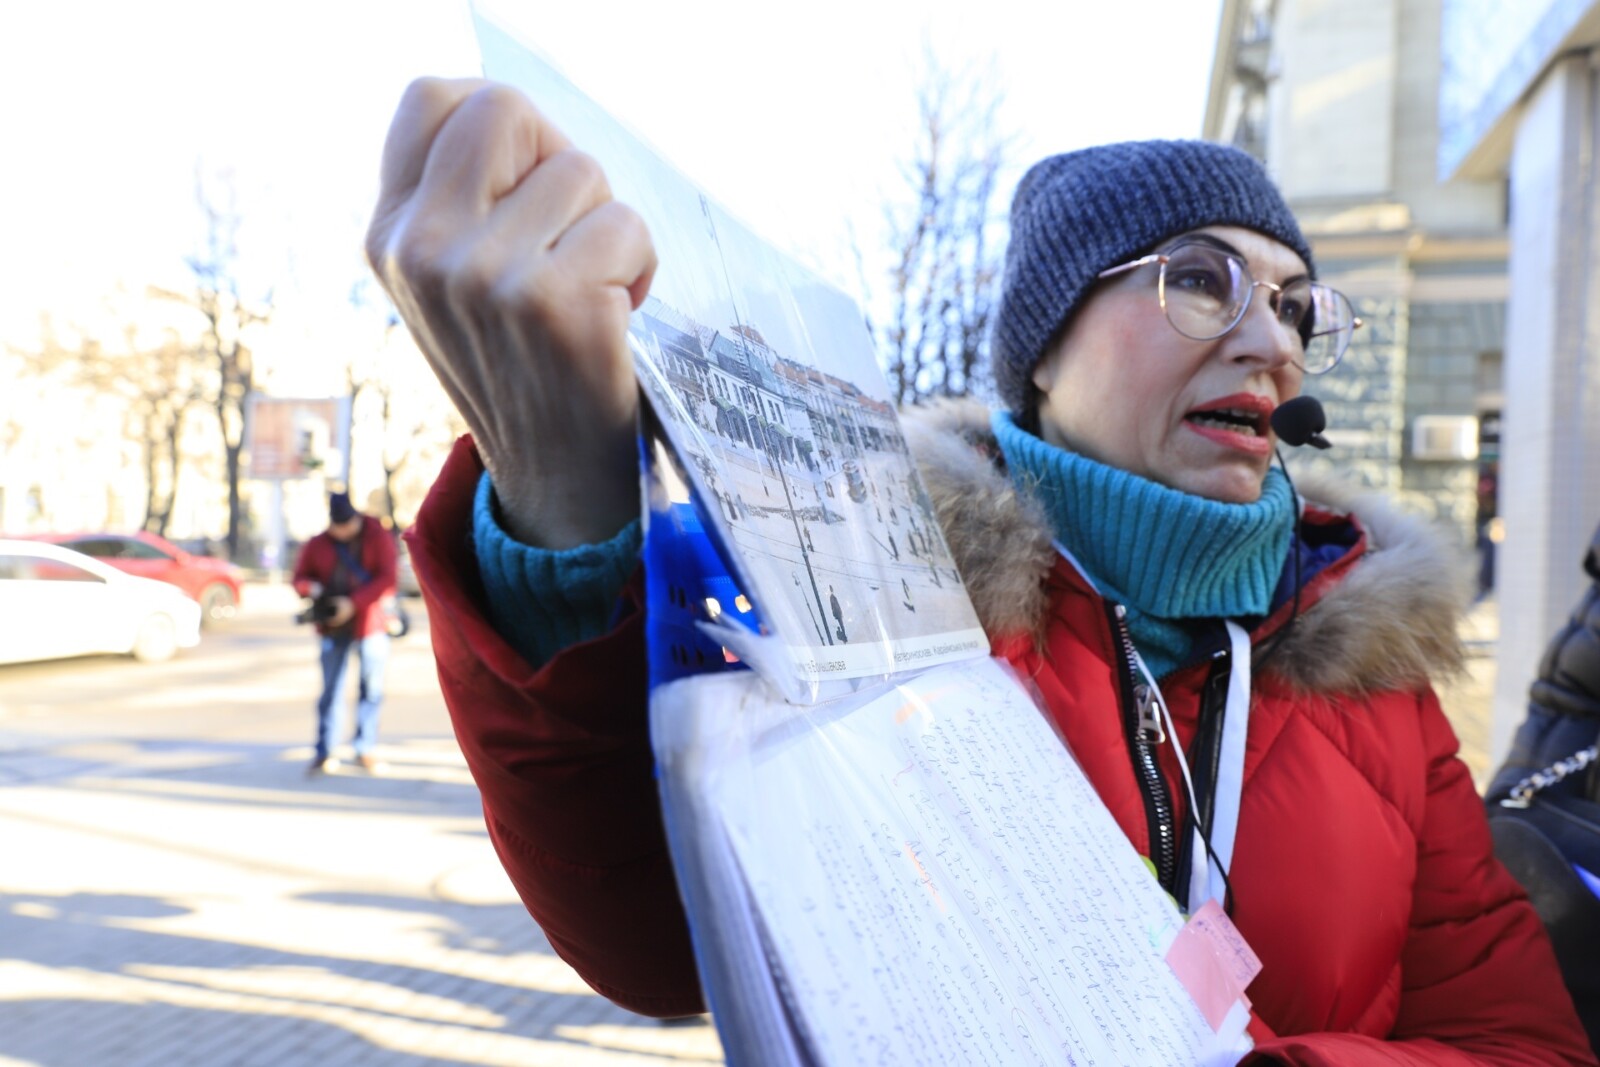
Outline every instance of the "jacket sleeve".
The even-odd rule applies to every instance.
[[[1399,1015],[1387,1040],[1351,1034],[1321,1034],[1274,1038],[1261,1043],[1246,1063],[1279,1063],[1305,1067],[1519,1065],[1593,1065],[1597,1062],[1567,994],[1546,932],[1521,889],[1492,854],[1491,840],[1481,802],[1465,765],[1455,757],[1459,742],[1430,689],[1419,696],[1421,740],[1427,755],[1427,791],[1417,830],[1418,852],[1409,935],[1402,954]]]
[[[1527,715],[1515,734],[1511,748],[1486,794],[1491,804],[1506,796],[1521,779],[1592,744],[1600,733],[1600,580],[1587,587],[1566,624],[1553,637],[1542,656],[1538,673],[1530,685]],[[1553,787],[1553,792],[1570,796],[1600,795],[1600,774],[1577,775]],[[1584,569],[1600,569],[1600,530],[1589,551]]]
[[[313,542],[307,542],[299,551],[292,576],[291,583],[297,594],[303,597],[312,595],[312,584],[324,585],[327,577],[318,569],[312,566],[312,558],[314,554]]]
[[[1545,708],[1554,713],[1600,720],[1600,583],[1592,583],[1576,605],[1569,620],[1551,641],[1542,657],[1538,674],[1531,685],[1529,697],[1532,706]]]
[[[483,468],[468,438],[460,440],[407,537],[426,602],[441,686],[459,743],[482,796],[489,838],[521,898],[556,950],[596,991],[625,1008],[654,1017],[680,1016],[704,1011],[687,929],[662,828],[648,733],[643,594],[637,574],[624,592],[618,620],[607,634],[564,650],[535,670],[498,635],[488,619],[471,538],[474,493]]]
[[[1596,530],[1582,567],[1594,580],[1581,596],[1570,617],[1547,646],[1529,690],[1528,712],[1517,730],[1508,753],[1485,795],[1491,806],[1507,796],[1521,779],[1594,743],[1600,732],[1600,529]],[[1553,795],[1600,797],[1600,773],[1592,771],[1587,775],[1575,776],[1550,788]]]

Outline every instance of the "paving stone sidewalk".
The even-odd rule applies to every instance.
[[[72,707],[59,709],[61,734],[53,739],[15,694],[18,674],[0,675],[0,717],[0,1067],[464,1067],[613,1067],[723,1063],[715,1031],[704,1018],[669,1026],[621,1011],[593,993],[556,957],[515,896],[486,841],[476,792],[433,696],[422,692],[431,671],[424,638],[391,676],[412,693],[398,695],[382,773],[306,778],[309,747],[259,739],[271,725],[247,729],[249,716],[284,715],[286,737],[310,732],[304,673],[288,676],[298,694],[287,711],[276,694],[257,707],[241,682],[235,707],[200,701],[190,736],[67,737]],[[144,668],[99,665],[99,673],[121,683]],[[310,670],[304,632],[283,648]]]
[[[1461,676],[1441,682],[1438,688],[1441,703],[1461,742],[1460,756],[1469,768],[1480,791],[1486,787],[1493,770],[1489,762],[1489,749],[1491,744],[1493,699],[1497,672],[1496,656],[1500,627],[1497,602],[1491,597],[1476,602],[1463,618],[1459,631],[1468,654]]]
[[[9,858],[0,896],[0,1064],[251,1067],[309,1064],[367,1067],[689,1064],[722,1062],[710,1025],[667,1026],[623,1012],[591,993],[552,952],[483,848],[481,825],[459,756],[443,743],[389,747],[385,776],[304,781],[302,753],[224,750],[206,761],[158,772],[76,776],[68,785],[47,781],[0,791],[0,832]]]

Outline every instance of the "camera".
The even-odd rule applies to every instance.
[[[297,614],[293,618],[293,622],[298,625],[322,623],[332,619],[336,612],[335,597],[328,595],[320,595],[311,599],[307,605]]]

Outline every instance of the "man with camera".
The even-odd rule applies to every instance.
[[[329,527],[306,543],[299,554],[292,579],[295,590],[312,603],[295,621],[313,624],[319,636],[323,688],[317,704],[318,722],[315,755],[307,773],[314,775],[336,771],[340,763],[332,750],[342,732],[344,713],[343,686],[351,650],[356,650],[359,667],[359,697],[352,745],[355,765],[370,773],[379,769],[374,753],[390,638],[382,601],[396,590],[396,549],[392,538],[379,522],[356,511],[347,493],[339,492],[329,495]]]

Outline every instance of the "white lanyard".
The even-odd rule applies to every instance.
[[[1226,884],[1223,876],[1231,866],[1240,810],[1246,742],[1251,700],[1251,649],[1247,633],[1237,623],[1226,621],[1231,647],[1230,676],[1213,798],[1209,854],[1197,828],[1192,850],[1191,875],[1188,904],[1191,914],[1209,898],[1225,906]]]
[[[1166,732],[1170,736],[1196,826],[1191,852],[1188,910],[1192,914],[1210,898],[1225,907],[1226,883],[1223,876],[1231,866],[1242,795],[1243,770],[1251,700],[1251,648],[1247,632],[1235,622],[1224,621],[1231,645],[1230,674],[1213,800],[1209,851],[1198,827],[1199,808],[1187,762],[1168,706],[1155,680],[1135,647],[1134,656],[1163,718]],[[1057,541],[1055,547],[1093,589],[1094,581],[1065,547]]]

